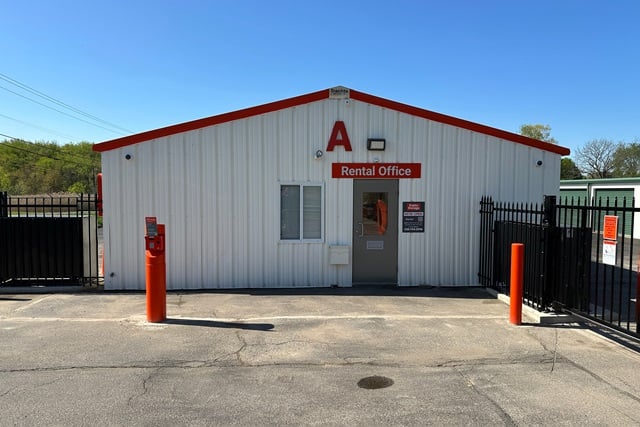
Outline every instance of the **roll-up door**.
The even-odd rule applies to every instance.
[[[564,207],[559,212],[558,225],[562,227],[574,227],[587,226],[581,223],[581,213],[585,211],[575,207],[578,206],[586,206],[589,204],[587,188],[579,189],[560,189],[560,197],[558,204]]]
[[[559,204],[566,205],[578,205],[583,206],[587,205],[589,201],[587,200],[588,192],[586,188],[582,189],[560,189],[560,197]]]
[[[595,206],[608,206],[612,208],[605,213],[609,215],[617,215],[619,217],[618,222],[619,233],[624,228],[624,235],[631,235],[632,216],[632,212],[624,213],[624,219],[622,211],[616,212],[615,208],[629,207],[633,207],[634,189],[623,189],[608,188],[604,189],[595,189]],[[601,217],[600,224],[600,230],[602,230],[602,223],[604,219]]]

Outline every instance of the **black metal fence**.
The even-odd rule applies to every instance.
[[[99,284],[101,279],[101,218],[97,216],[98,199],[96,195],[84,194],[69,196],[9,196],[5,193],[0,193],[0,286],[14,286],[38,284],[54,285],[61,284]]]
[[[481,225],[479,279],[481,284],[508,295],[510,284],[510,247],[513,242],[525,243],[525,260],[524,295],[525,303],[539,310],[564,309],[600,322],[628,333],[639,334],[638,321],[640,306],[637,300],[640,284],[637,271],[640,254],[640,242],[634,238],[640,236],[640,229],[636,232],[635,217],[640,211],[623,199],[588,200],[567,199],[556,203],[554,196],[547,196],[542,204],[495,203],[490,197],[483,197],[480,203]],[[605,231],[605,216],[617,223],[617,229]]]

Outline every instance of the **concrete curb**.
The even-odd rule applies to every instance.
[[[525,304],[523,304],[522,311],[523,315],[530,319],[534,322],[543,325],[548,325],[570,323],[574,323],[580,321],[577,317],[569,314],[559,313],[548,313],[540,312]],[[491,295],[508,305],[510,305],[510,297],[504,294],[500,293],[493,289],[487,288],[485,289]]]
[[[72,293],[89,293],[98,291],[98,287],[92,287],[80,285],[64,285],[62,286],[0,286],[0,295],[7,294],[39,294]]]

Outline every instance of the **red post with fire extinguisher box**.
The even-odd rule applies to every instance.
[[[146,262],[146,313],[148,322],[158,323],[166,320],[166,272],[165,249],[165,224],[157,224],[156,217],[145,217],[146,232],[145,236]]]

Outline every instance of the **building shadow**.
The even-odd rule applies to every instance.
[[[483,286],[430,286],[426,285],[420,286],[376,285],[355,285],[350,287],[319,287],[297,288],[252,288],[230,289],[207,289],[166,291],[170,293],[183,294],[198,293],[215,294],[265,296],[340,296],[403,297],[451,298],[458,299],[496,299]]]
[[[204,327],[230,329],[252,330],[257,331],[268,331],[273,330],[275,326],[269,323],[253,323],[231,322],[225,322],[212,320],[200,319],[176,318],[167,318],[163,323],[173,325],[193,326]]]

